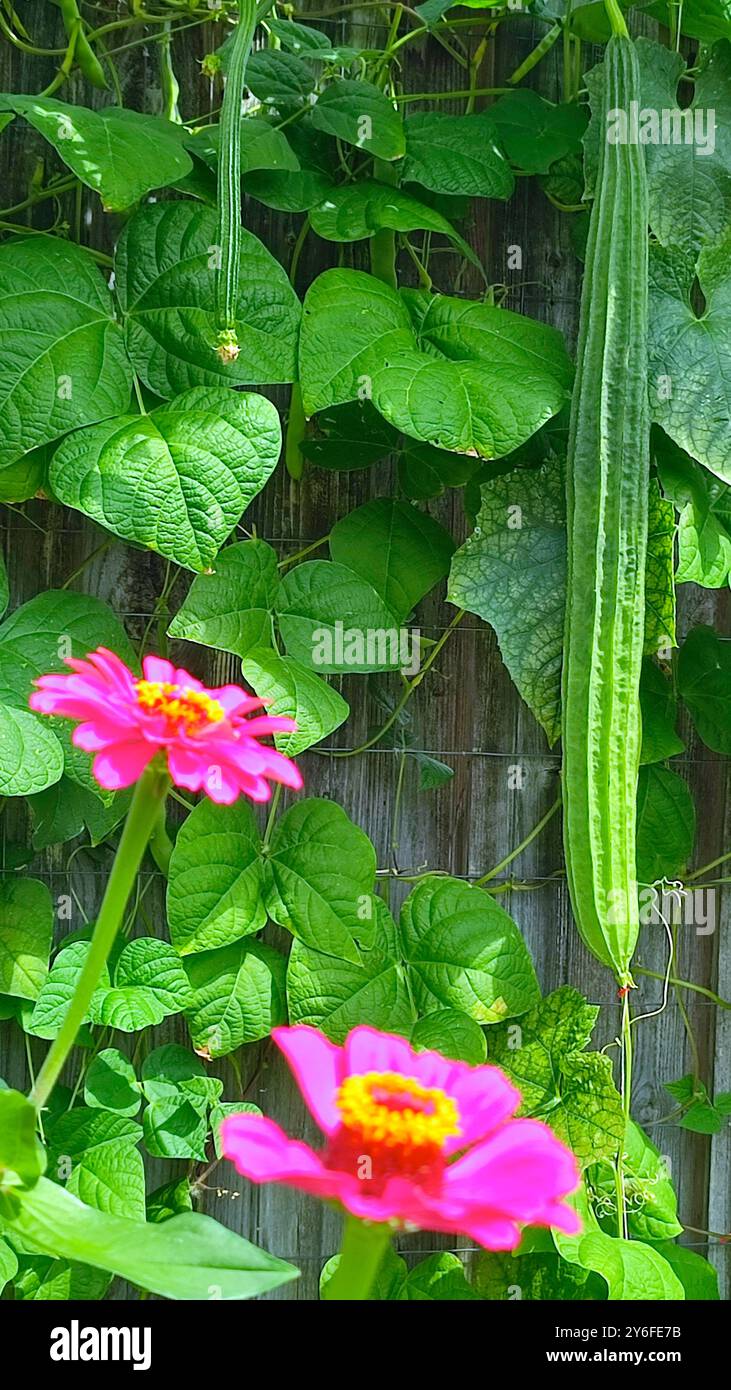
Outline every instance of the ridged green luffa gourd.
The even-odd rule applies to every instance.
[[[630,964],[639,929],[636,875],[636,799],[641,739],[639,684],[643,651],[649,474],[649,427],[647,385],[647,321],[648,191],[643,148],[638,144],[608,142],[608,132],[617,130],[616,110],[629,113],[631,102],[640,100],[638,63],[634,45],[625,32],[614,33],[606,48],[597,178],[589,232],[581,306],[577,372],[572,405],[567,476],[568,540],[568,585],[563,674],[563,772],[564,838],[569,888],[578,929],[589,950],[615,972],[621,985],[631,984]]]

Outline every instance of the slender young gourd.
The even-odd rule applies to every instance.
[[[239,0],[239,18],[232,45],[221,113],[218,167],[218,259],[216,271],[216,307],[219,333],[216,347],[219,357],[225,362],[236,361],[240,349],[236,332],[236,319],[241,241],[241,168],[240,164],[242,104],[246,67],[257,22],[257,0]]]
[[[608,113],[640,100],[638,61],[619,9],[611,2],[607,5],[614,31],[606,48],[598,175],[591,218],[582,295],[577,370],[572,406],[567,477],[568,537],[568,585],[563,674],[563,775],[564,839],[569,888],[578,930],[589,949],[616,973],[620,986],[631,985],[630,964],[639,929],[636,871],[636,799],[641,737],[639,686],[644,630],[644,594],[649,478],[649,429],[646,376],[648,191],[643,149],[639,144],[607,143]]]

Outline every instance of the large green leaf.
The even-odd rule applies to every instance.
[[[149,388],[166,399],[196,385],[253,385],[292,381],[296,374],[296,346],[301,306],[282,267],[251,232],[243,230],[236,321],[240,352],[236,361],[223,363],[216,352],[218,330],[215,309],[216,240],[217,228],[215,211],[187,202],[168,202],[142,208],[128,223],[117,246],[116,268],[118,291],[126,318],[127,346],[135,369]]]
[[[558,330],[495,306],[411,290],[400,294],[375,278],[358,271],[330,270],[319,276],[306,296],[300,352],[300,369],[306,414],[367,396],[390,423],[408,435],[452,450],[491,458],[511,452],[561,409],[568,397],[572,368]]]
[[[670,1241],[655,1242],[655,1249],[670,1266],[673,1272],[684,1288],[686,1300],[701,1301],[719,1301],[718,1273],[709,1261],[694,1251]]]
[[[89,1065],[84,1077],[84,1101],[87,1106],[105,1110],[130,1118],[136,1116],[141,1104],[141,1091],[134,1067],[128,1058],[116,1048],[105,1048],[95,1055]]]
[[[592,1230],[579,1237],[564,1237],[555,1231],[555,1239],[560,1254],[585,1269],[595,1271],[607,1283],[609,1301],[672,1301],[685,1299],[684,1287],[666,1260],[651,1246],[640,1241],[616,1238],[599,1231]]]
[[[624,1135],[624,1121],[621,1098],[614,1084],[610,1058],[603,1054],[585,1052],[598,1012],[572,987],[564,986],[544,998],[520,1023],[518,1036],[507,1028],[489,1030],[487,1040],[489,1060],[497,1064],[514,1080],[522,1095],[522,1113],[545,1120],[572,1150],[582,1165],[615,1158]]]
[[[726,41],[717,44],[707,64],[703,65],[695,80],[692,103],[678,105],[678,87],[686,65],[681,55],[656,42],[640,37],[636,46],[640,69],[641,107],[650,111],[660,126],[658,138],[651,138],[644,146],[650,196],[649,217],[651,229],[661,245],[692,253],[718,240],[731,221],[731,45]],[[661,122],[665,123],[671,138],[667,139]],[[682,89],[685,98],[689,87],[684,82]]]
[[[661,878],[676,879],[684,875],[693,852],[696,820],[693,798],[687,783],[675,771],[654,764],[640,768],[637,796],[637,875],[639,883],[650,884]]]
[[[314,127],[385,160],[398,159],[405,153],[405,145],[403,123],[397,109],[384,93],[370,82],[336,77],[324,89],[308,118]]]
[[[49,1175],[64,1183],[66,1189],[85,1203],[102,1211],[140,1221],[145,1220],[145,1182],[143,1160],[136,1147],[142,1137],[141,1127],[133,1120],[107,1111],[78,1107],[61,1116],[53,1125],[50,1138]]]
[[[722,640],[712,628],[700,626],[691,630],[681,648],[678,659],[677,676],[679,694],[689,710],[699,735],[708,747],[721,754],[731,754],[731,642]]]
[[[707,588],[727,587],[731,573],[731,487],[707,472],[664,435],[656,450],[660,478],[664,494],[672,501],[679,513],[677,526],[678,556],[675,578],[677,583],[693,582]]]
[[[415,507],[394,499],[381,498],[371,501],[351,512],[333,527],[330,534],[330,549],[333,560],[351,569],[374,588],[390,611],[402,622],[407,618],[421,598],[441,579],[446,577],[455,547],[451,536],[437,521]]]
[[[364,1024],[390,1032],[409,1034],[414,1023],[415,1013],[407,981],[408,968],[401,961],[401,950],[396,926],[381,898],[374,898],[375,934],[372,947],[363,953],[360,964],[318,952],[297,939],[293,944],[287,971],[287,994],[290,1022],[307,1024],[319,1028],[334,1042],[341,1044],[353,1027]]]
[[[480,487],[481,505],[474,532],[453,557],[448,590],[449,601],[486,619],[496,632],[505,663],[519,691],[543,727],[552,745],[560,736],[560,678],[563,648],[566,572],[566,532],[563,470],[556,461],[535,470],[522,469],[496,478]]]
[[[443,235],[452,240],[463,256],[479,266],[479,262],[470,247],[441,213],[421,202],[411,194],[394,187],[371,180],[363,180],[355,183],[328,189],[320,202],[310,210],[311,228],[324,239],[344,243],[371,238],[382,228],[404,233],[416,230],[425,230]]]
[[[311,69],[292,54],[279,49],[260,49],[250,55],[246,67],[246,86],[264,104],[287,109],[290,105],[299,106],[315,88],[315,80]]]
[[[509,198],[514,188],[514,177],[498,143],[497,129],[487,114],[459,116],[433,111],[414,113],[405,120],[406,153],[401,169],[402,179],[441,194],[491,197],[503,200]]]
[[[649,383],[652,417],[678,445],[724,482],[731,482],[731,458],[728,445],[731,432],[731,382],[724,366],[731,341],[731,272],[729,260],[731,239],[714,248],[702,251],[697,264],[697,277],[706,302],[703,313],[697,314],[691,302],[694,273],[694,261],[678,252],[652,246],[650,257]]]
[[[38,793],[58,782],[64,772],[64,750],[53,732],[30,712],[0,705],[0,795],[11,797]]]
[[[656,480],[651,480],[648,511],[648,536],[645,581],[645,617],[644,652],[651,655],[676,645],[676,626],[674,568],[675,519],[673,507],[661,496]]]
[[[201,575],[194,580],[182,605],[168,629],[169,635],[245,657],[252,648],[270,645],[272,637],[272,614],[278,600],[279,588],[276,552],[262,540],[254,539],[225,547],[216,558],[212,572]]]
[[[230,806],[220,806],[205,798],[188,816],[177,837],[170,863],[167,904],[171,941],[181,956],[227,945],[246,935],[259,931],[267,921],[262,899],[263,874],[258,827],[250,806],[242,799]]]
[[[413,890],[403,905],[400,922],[405,958],[409,964],[415,1002],[421,1012],[427,1013],[446,1007],[459,1009],[481,1024],[491,1024],[527,1012],[540,996],[531,959],[520,931],[504,910],[486,893],[459,880],[434,876],[425,879]]]
[[[161,117],[142,114],[129,108],[107,107],[97,111],[83,106],[67,104],[50,97],[1,94],[0,110],[13,111],[21,115],[51,143],[64,162],[81,181],[99,193],[105,210],[120,212],[129,208],[150,190],[174,183],[190,171],[192,162],[184,147],[182,128]]]
[[[309,946],[333,956],[356,963],[362,960],[355,939],[368,945],[373,935],[371,916],[372,894],[376,869],[375,850],[365,833],[351,822],[343,809],[335,803],[320,799],[309,799],[293,805],[278,822],[272,838],[268,867],[267,907],[272,918]]]
[[[289,655],[299,662],[323,674],[398,669],[408,663],[400,649],[398,621],[371,584],[343,564],[315,559],[288,570],[281,585],[278,616],[281,635]]]
[[[243,663],[244,678],[259,696],[268,701],[267,715],[291,717],[298,726],[295,732],[274,734],[276,747],[287,756],[295,757],[333,732],[347,719],[350,711],[347,703],[339,693],[309,668],[290,657],[283,657],[271,650],[257,648],[247,654]]]
[[[282,444],[277,409],[261,395],[233,393],[223,388],[197,387],[147,415],[122,416],[72,434],[56,451],[50,466],[50,483],[58,500],[81,511],[116,534],[148,547],[187,569],[208,570],[226,538],[275,468]]]
[[[195,1049],[199,1054],[213,1058],[227,1055],[243,1045],[268,1036],[272,1029],[286,1020],[285,991],[286,962],[279,953],[257,941],[245,940],[215,951],[198,954],[185,962],[191,989],[191,998],[186,1015]]]
[[[520,169],[528,173],[545,173],[556,160],[581,148],[581,140],[586,124],[585,108],[575,103],[554,105],[526,87],[504,94],[489,110],[489,119],[508,158]]]
[[[319,413],[311,423],[316,431],[301,442],[301,452],[306,459],[324,469],[345,472],[367,467],[383,459],[398,447],[399,435],[375,410],[368,400],[350,403]]]
[[[486,1043],[484,1031],[468,1014],[455,1009],[445,1008],[426,1015],[416,1023],[411,1036],[412,1045],[418,1050],[435,1050],[449,1057],[466,1061],[473,1065],[483,1064],[486,1058]]]
[[[112,297],[94,261],[84,251],[66,241],[35,237],[0,245],[0,469],[13,464],[32,448],[55,439],[70,429],[104,419],[128,408],[132,382],[121,328],[114,318]]]
[[[267,1254],[208,1217],[194,1213],[178,1215],[161,1224],[146,1224],[96,1211],[44,1178],[21,1201],[11,1198],[0,1199],[0,1214],[12,1230],[38,1250],[101,1267],[167,1299],[207,1300],[214,1296],[224,1299],[236,1299],[258,1296],[297,1276],[295,1268]]]
[[[38,992],[28,1030],[36,1036],[49,1039],[55,1038],[68,1008],[90,948],[89,940],[78,940],[61,947]],[[82,1021],[88,1021],[102,999],[105,990],[109,988],[109,974],[106,966],[104,966],[89,1010]]]
[[[640,698],[642,721],[642,735],[641,764],[650,764],[663,761],[684,750],[685,744],[675,731],[677,720],[677,703],[672,684],[663,674],[657,665],[646,657],[643,663],[640,687]]]
[[[83,657],[100,645],[111,648],[131,667],[136,667],[136,656],[121,624],[109,607],[93,597],[68,590],[43,592],[17,609],[0,626],[0,697],[4,703],[26,710],[33,680],[44,673],[68,671],[65,656]]]
[[[46,977],[53,933],[53,906],[48,887],[39,881],[3,875],[0,879],[0,993],[23,999],[36,999]]]
[[[139,937],[129,942],[123,949],[115,963],[112,986],[99,991],[92,1001],[89,1013],[92,1022],[125,1032],[131,1032],[157,1024],[168,1015],[181,1011],[189,1002],[190,994],[187,978],[175,950],[166,943],[154,938]]]

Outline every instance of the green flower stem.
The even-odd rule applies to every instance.
[[[59,1032],[32,1087],[29,1098],[39,1110],[43,1108],[62,1070],[83,1021],[123,919],[124,913],[146,848],[158,821],[170,783],[167,771],[153,763],[137,783],[93,933],[90,949]]]
[[[370,253],[371,273],[392,288],[397,289],[396,260],[396,238],[393,229],[383,228],[375,232],[370,241]],[[377,158],[374,162],[374,177],[382,183],[393,185],[398,184],[398,175],[390,162]]]
[[[346,1221],[339,1263],[334,1274],[325,1287],[323,1298],[329,1301],[364,1301],[368,1299],[391,1238],[391,1229],[386,1223],[370,1223],[348,1214]]]

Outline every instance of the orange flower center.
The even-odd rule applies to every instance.
[[[336,1101],[344,1126],[363,1148],[367,1152],[388,1150],[404,1164],[410,1158],[440,1152],[447,1138],[460,1133],[457,1105],[442,1089],[425,1087],[416,1079],[392,1072],[372,1073],[348,1076],[339,1088]]]
[[[174,728],[182,727],[189,732],[196,732],[209,724],[222,722],[226,714],[220,703],[204,692],[170,683],[143,680],[136,682],[137,700],[142,709],[161,716]]]

